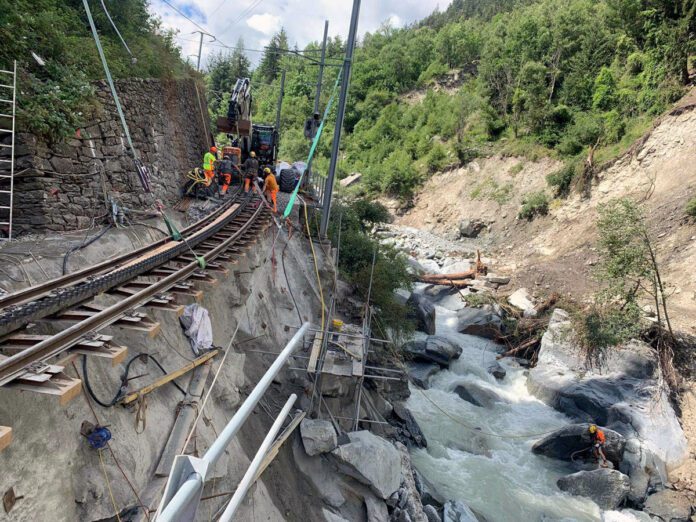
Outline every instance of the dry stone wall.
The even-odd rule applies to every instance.
[[[207,112],[203,89],[192,80],[172,81],[133,79],[115,82],[135,148],[144,164],[150,168],[152,195],[145,193],[126,146],[126,141],[107,82],[96,82],[99,107],[92,121],[76,131],[74,136],[62,143],[49,145],[29,134],[17,134],[14,222],[15,232],[57,231],[81,229],[91,225],[93,218],[100,218],[110,211],[109,199],[129,209],[142,210],[151,209],[156,198],[167,204],[176,200],[187,171],[202,162],[202,156],[209,144],[209,123],[203,119]]]

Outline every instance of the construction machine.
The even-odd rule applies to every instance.
[[[234,156],[239,150],[239,164],[243,163],[253,150],[256,154],[261,168],[268,166],[274,166],[276,160],[279,136],[278,131],[273,125],[252,123],[252,104],[251,83],[249,78],[239,78],[236,82],[231,94],[226,118],[220,116],[217,120],[217,131],[226,133],[231,142],[231,146],[223,146],[223,155],[228,149]]]

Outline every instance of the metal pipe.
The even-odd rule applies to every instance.
[[[314,113],[319,113],[319,107],[322,83],[325,59],[329,23],[326,19],[325,21],[323,39],[322,47],[321,52],[321,58],[319,66],[318,76],[315,96],[314,105]]]
[[[285,363],[301,342],[303,337],[309,327],[309,323],[305,323],[289,342],[277,358],[258,383],[218,437],[204,455],[203,460],[207,461],[211,466],[214,465],[224,452],[227,446],[249,416],[270,385],[273,380],[280,371]]]
[[[339,148],[350,80],[352,59],[357,33],[357,29],[361,0],[353,0],[353,5],[350,25],[342,74],[342,80],[340,96],[332,146],[332,151],[329,170],[327,176],[327,186],[324,193],[320,231],[320,237],[325,238],[327,233],[335,175],[338,162]]]
[[[193,501],[201,494],[204,478],[198,472],[193,472],[179,488],[176,495],[174,496],[163,511],[157,517],[157,522],[177,521],[181,520],[179,514],[183,512],[189,505]]]
[[[219,520],[219,522],[230,522],[233,518],[241,503],[255,479],[257,473],[260,468],[262,463],[282,426],[285,419],[297,398],[296,394],[292,394],[286,402],[263,441],[245,474],[238,486],[233,496]]]

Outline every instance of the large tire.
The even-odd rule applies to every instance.
[[[280,176],[279,185],[280,191],[288,193],[292,192],[294,190],[296,183],[296,171],[293,169],[285,169],[280,171]]]

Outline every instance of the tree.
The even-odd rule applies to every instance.
[[[238,78],[250,77],[250,61],[244,52],[244,43],[241,37],[237,43],[232,53],[219,53],[212,55],[208,62],[206,78],[208,103],[211,113],[214,114],[227,110],[226,104],[222,103],[223,98],[231,92]]]
[[[288,38],[285,30],[282,27],[279,32],[274,35],[269,43],[266,47],[263,57],[256,72],[265,83],[271,83],[276,79],[280,71],[280,65],[283,53],[289,49],[288,44]]]

